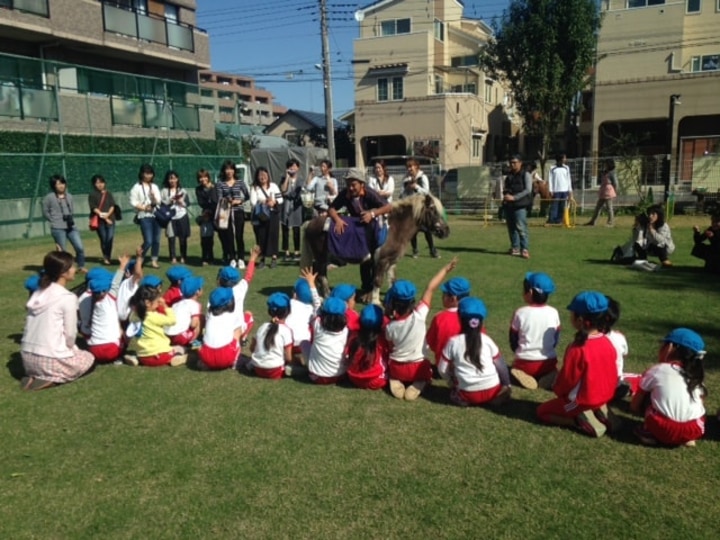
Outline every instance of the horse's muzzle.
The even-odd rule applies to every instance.
[[[441,239],[448,237],[450,233],[450,228],[448,224],[441,222],[437,222],[434,227],[433,231],[436,236]]]

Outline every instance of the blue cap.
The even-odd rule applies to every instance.
[[[162,279],[154,275],[148,275],[143,277],[140,283],[140,286],[147,286],[152,288],[156,288],[162,286]]]
[[[299,301],[305,304],[312,304],[312,295],[310,287],[307,281],[303,278],[299,278],[296,282],[294,286],[294,291]]]
[[[552,294],[555,290],[555,284],[548,274],[540,272],[527,272],[524,279],[529,283],[530,288],[547,295]]]
[[[458,313],[461,318],[466,319],[471,319],[476,318],[485,320],[487,316],[487,309],[483,301],[478,298],[472,297],[467,297],[460,300],[458,307]]]
[[[24,283],[24,287],[28,292],[32,293],[39,289],[41,277],[40,274],[33,274],[26,279]]]
[[[416,294],[416,288],[414,284],[407,280],[398,280],[392,285],[387,294],[389,294],[392,300],[409,301],[414,299]]]
[[[211,308],[219,308],[228,305],[234,298],[233,294],[232,289],[224,287],[218,287],[212,291],[209,297],[209,303]]]
[[[442,284],[441,291],[446,294],[460,298],[467,297],[470,293],[470,283],[465,277],[454,277]]]
[[[100,267],[94,267],[89,270],[85,276],[85,281],[88,282],[93,279],[108,274],[113,275],[109,271],[104,268]]]
[[[346,302],[347,302],[355,295],[356,289],[355,285],[347,284],[340,284],[335,286],[331,292],[330,297],[338,298]]]
[[[600,292],[592,291],[583,291],[574,297],[570,304],[566,308],[577,315],[599,314],[607,311],[609,304],[606,296]]]
[[[326,299],[323,304],[321,308],[321,312],[331,315],[342,315],[346,313],[347,306],[345,302],[339,298],[330,296]]]
[[[180,289],[184,298],[189,298],[196,294],[202,288],[204,284],[204,278],[196,276],[191,276],[183,279],[181,284]]]
[[[166,276],[171,283],[176,283],[181,281],[187,278],[192,276],[192,271],[186,267],[181,265],[173,265],[166,271]]]
[[[92,293],[102,293],[107,292],[111,288],[113,276],[108,271],[107,275],[100,275],[96,276],[88,281],[88,287]]]
[[[276,292],[271,294],[268,298],[267,303],[268,309],[277,309],[277,310],[289,308],[290,304],[290,299],[288,295],[284,293],[280,292]]]
[[[662,342],[683,346],[691,350],[696,353],[705,353],[705,344],[701,336],[691,329],[685,328],[676,328],[663,338]]]
[[[240,272],[236,268],[229,266],[225,266],[219,270],[217,278],[222,281],[233,285],[238,283],[241,278]]]
[[[362,328],[376,329],[380,329],[383,322],[383,310],[378,306],[374,304],[369,304],[363,308],[360,314],[360,324]]]

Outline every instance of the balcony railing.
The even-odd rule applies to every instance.
[[[133,37],[179,49],[194,52],[194,44],[193,27],[187,25],[176,23],[162,17],[145,14],[108,4],[103,2],[103,22],[105,31]]]
[[[49,11],[48,0],[0,0],[0,8],[5,8],[38,15],[45,17],[49,17]]]
[[[17,84],[7,81],[0,81],[0,116],[23,119],[46,119],[57,120],[58,116],[54,91],[34,88],[24,88],[21,84]]]
[[[199,109],[195,106],[167,105],[162,101],[134,99],[125,99],[113,96],[111,100],[112,120],[113,125],[125,125],[150,128],[183,129],[189,131],[200,131]]]

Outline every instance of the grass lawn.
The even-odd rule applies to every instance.
[[[506,334],[513,311],[522,303],[522,279],[527,270],[542,270],[553,276],[558,289],[549,302],[560,310],[564,326],[559,353],[573,337],[566,306],[580,289],[597,289],[620,300],[623,314],[617,328],[625,333],[631,350],[625,371],[642,371],[657,359],[658,340],[676,325],[695,328],[706,340],[707,434],[696,448],[665,449],[640,446],[631,433],[640,420],[629,415],[625,404],[614,407],[625,422],[619,434],[594,440],[574,431],[540,425],[535,419],[535,406],[552,396],[548,391],[513,389],[513,402],[501,409],[462,409],[449,404],[447,388],[439,382],[414,404],[395,400],[386,393],[339,387],[318,387],[301,380],[265,381],[230,372],[203,373],[184,368],[137,368],[104,365],[78,382],[38,393],[21,393],[17,381],[22,371],[18,349],[24,321],[24,281],[53,243],[47,238],[0,244],[0,307],[4,320],[0,347],[7,366],[0,379],[2,461],[0,465],[0,538],[375,538],[717,538],[720,429],[713,415],[720,405],[718,316],[719,279],[702,274],[700,261],[691,257],[692,225],[706,226],[708,218],[677,216],[671,222],[677,247],[673,268],[654,273],[636,272],[607,263],[613,248],[629,237],[630,218],[620,218],[617,228],[531,228],[531,260],[507,257],[508,237],[503,226],[484,227],[477,217],[452,217],[452,236],[438,243],[443,260],[429,259],[423,237],[418,238],[422,257],[401,261],[397,276],[413,280],[420,291],[438,268],[456,254],[461,259],[455,274],[466,276],[488,307],[487,331],[511,360]],[[288,291],[298,274],[298,268],[281,264],[276,270],[258,270],[246,302],[259,324],[266,319],[265,298],[280,287]],[[119,231],[115,250],[133,250],[140,232],[131,227]],[[359,283],[358,267],[345,267],[330,272],[331,281]],[[100,252],[96,237],[83,236],[91,264]],[[194,267],[206,280],[205,295],[209,294],[217,268]],[[199,256],[197,229],[193,230],[191,255]],[[440,307],[440,293],[436,293],[433,313]]]

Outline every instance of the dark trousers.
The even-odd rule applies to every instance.
[[[201,236],[201,246],[202,260],[203,262],[212,263],[214,260],[214,236]]]
[[[423,231],[425,238],[432,256],[437,252],[434,246],[434,240],[432,234],[428,231]],[[417,253],[417,234],[412,238],[411,243],[412,249],[414,254]]]
[[[657,256],[661,262],[667,260],[669,257],[666,247],[661,247],[654,245],[649,245],[645,249],[640,246],[637,242],[634,246],[635,252],[637,259],[643,260],[647,260],[648,255]]]
[[[244,226],[245,222],[244,213],[241,208],[237,210],[234,210],[228,228],[223,230],[219,230],[219,235],[222,246],[224,263],[228,263],[232,260],[237,259],[245,259],[244,230]]]
[[[285,225],[281,225],[282,250],[286,253],[289,251],[289,230],[292,229],[294,250],[296,252],[300,252],[300,227],[289,227]]]
[[[261,258],[269,257],[276,258],[278,251],[278,245],[280,222],[280,216],[278,212],[271,212],[269,220],[264,222],[253,222],[253,227],[255,234],[257,243],[261,249]]]

